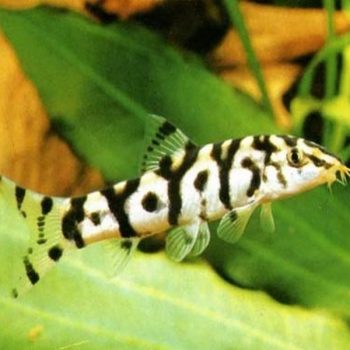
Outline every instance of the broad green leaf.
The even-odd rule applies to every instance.
[[[167,259],[162,253],[148,254],[137,253],[121,276],[115,279],[108,278],[106,273],[102,246],[95,245],[67,256],[37,285],[27,294],[18,299],[13,299],[0,294],[0,345],[1,349],[145,349],[243,349],[289,349],[294,350],[311,349],[316,350],[345,349],[350,347],[350,336],[344,323],[331,316],[318,312],[304,310],[299,307],[282,305],[262,293],[233,287],[218,277],[209,265],[202,262],[177,264]],[[14,223],[10,214],[2,220],[0,240],[1,263],[0,276],[7,276],[13,268],[9,251],[10,242],[16,242],[20,233],[26,233],[23,222]],[[2,215],[10,210],[2,208]],[[0,291],[3,292],[3,284],[0,284]]]
[[[333,196],[324,188],[274,204],[273,209],[277,230],[275,234],[270,235],[264,234],[257,219],[252,223],[241,241],[236,245],[228,245],[218,240],[212,241],[210,258],[226,277],[242,286],[266,290],[282,302],[291,303],[297,303],[318,308],[323,307],[348,317],[350,316],[350,250],[349,219],[350,209],[349,204],[350,188],[342,189],[340,185],[334,185]]]
[[[181,128],[195,131],[196,141],[201,142],[217,141],[218,137],[227,138],[242,135],[246,132],[271,132],[274,128],[265,113],[248,98],[229,87],[209,72],[200,62],[190,55],[184,57],[153,34],[135,25],[121,23],[109,26],[104,26],[91,22],[76,15],[39,9],[23,12],[14,12],[0,11],[0,26],[13,44],[25,69],[38,88],[51,117],[65,137],[69,139],[75,149],[92,164],[100,168],[108,179],[134,176],[139,156],[144,124],[147,120],[147,113],[159,114],[178,123]]]

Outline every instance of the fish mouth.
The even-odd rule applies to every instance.
[[[344,163],[339,163],[339,165],[337,165],[331,177],[328,182],[328,185],[330,185],[335,181],[339,182],[340,183],[345,186],[346,184],[347,186],[347,178],[350,177],[350,168],[343,164]]]

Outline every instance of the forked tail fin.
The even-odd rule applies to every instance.
[[[6,178],[2,177],[0,184],[0,196],[5,201],[5,205],[13,207],[18,213],[13,220],[24,220],[26,233],[25,240],[25,248],[20,254],[20,259],[19,270],[10,268],[8,273],[11,277],[7,276],[3,278],[4,282],[7,279],[6,287],[8,287],[13,297],[19,296],[39,281],[44,274],[59,260],[66,249],[73,246],[70,242],[65,239],[61,231],[61,218],[64,205],[64,199],[41,195],[32,191],[19,187],[13,182]],[[0,227],[0,235],[5,234]],[[14,241],[14,245],[19,242]]]

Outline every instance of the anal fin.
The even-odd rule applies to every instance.
[[[107,274],[111,277],[114,277],[121,273],[125,268],[130,260],[140,241],[140,238],[118,239],[117,238],[106,241],[100,243],[105,247],[107,251],[106,258],[107,270],[110,272]]]

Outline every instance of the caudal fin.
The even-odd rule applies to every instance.
[[[3,177],[2,176],[0,184],[0,196],[5,201],[5,205],[14,207],[19,215],[12,220],[24,220],[25,224],[26,238],[25,249],[20,255],[21,261],[19,265],[19,269],[12,269],[15,271],[8,271],[9,274],[13,274],[9,288],[13,297],[17,297],[29,289],[39,281],[45,273],[59,261],[64,251],[73,245],[65,239],[61,232],[61,214],[64,203],[63,199],[42,195],[18,186],[13,182]]]

